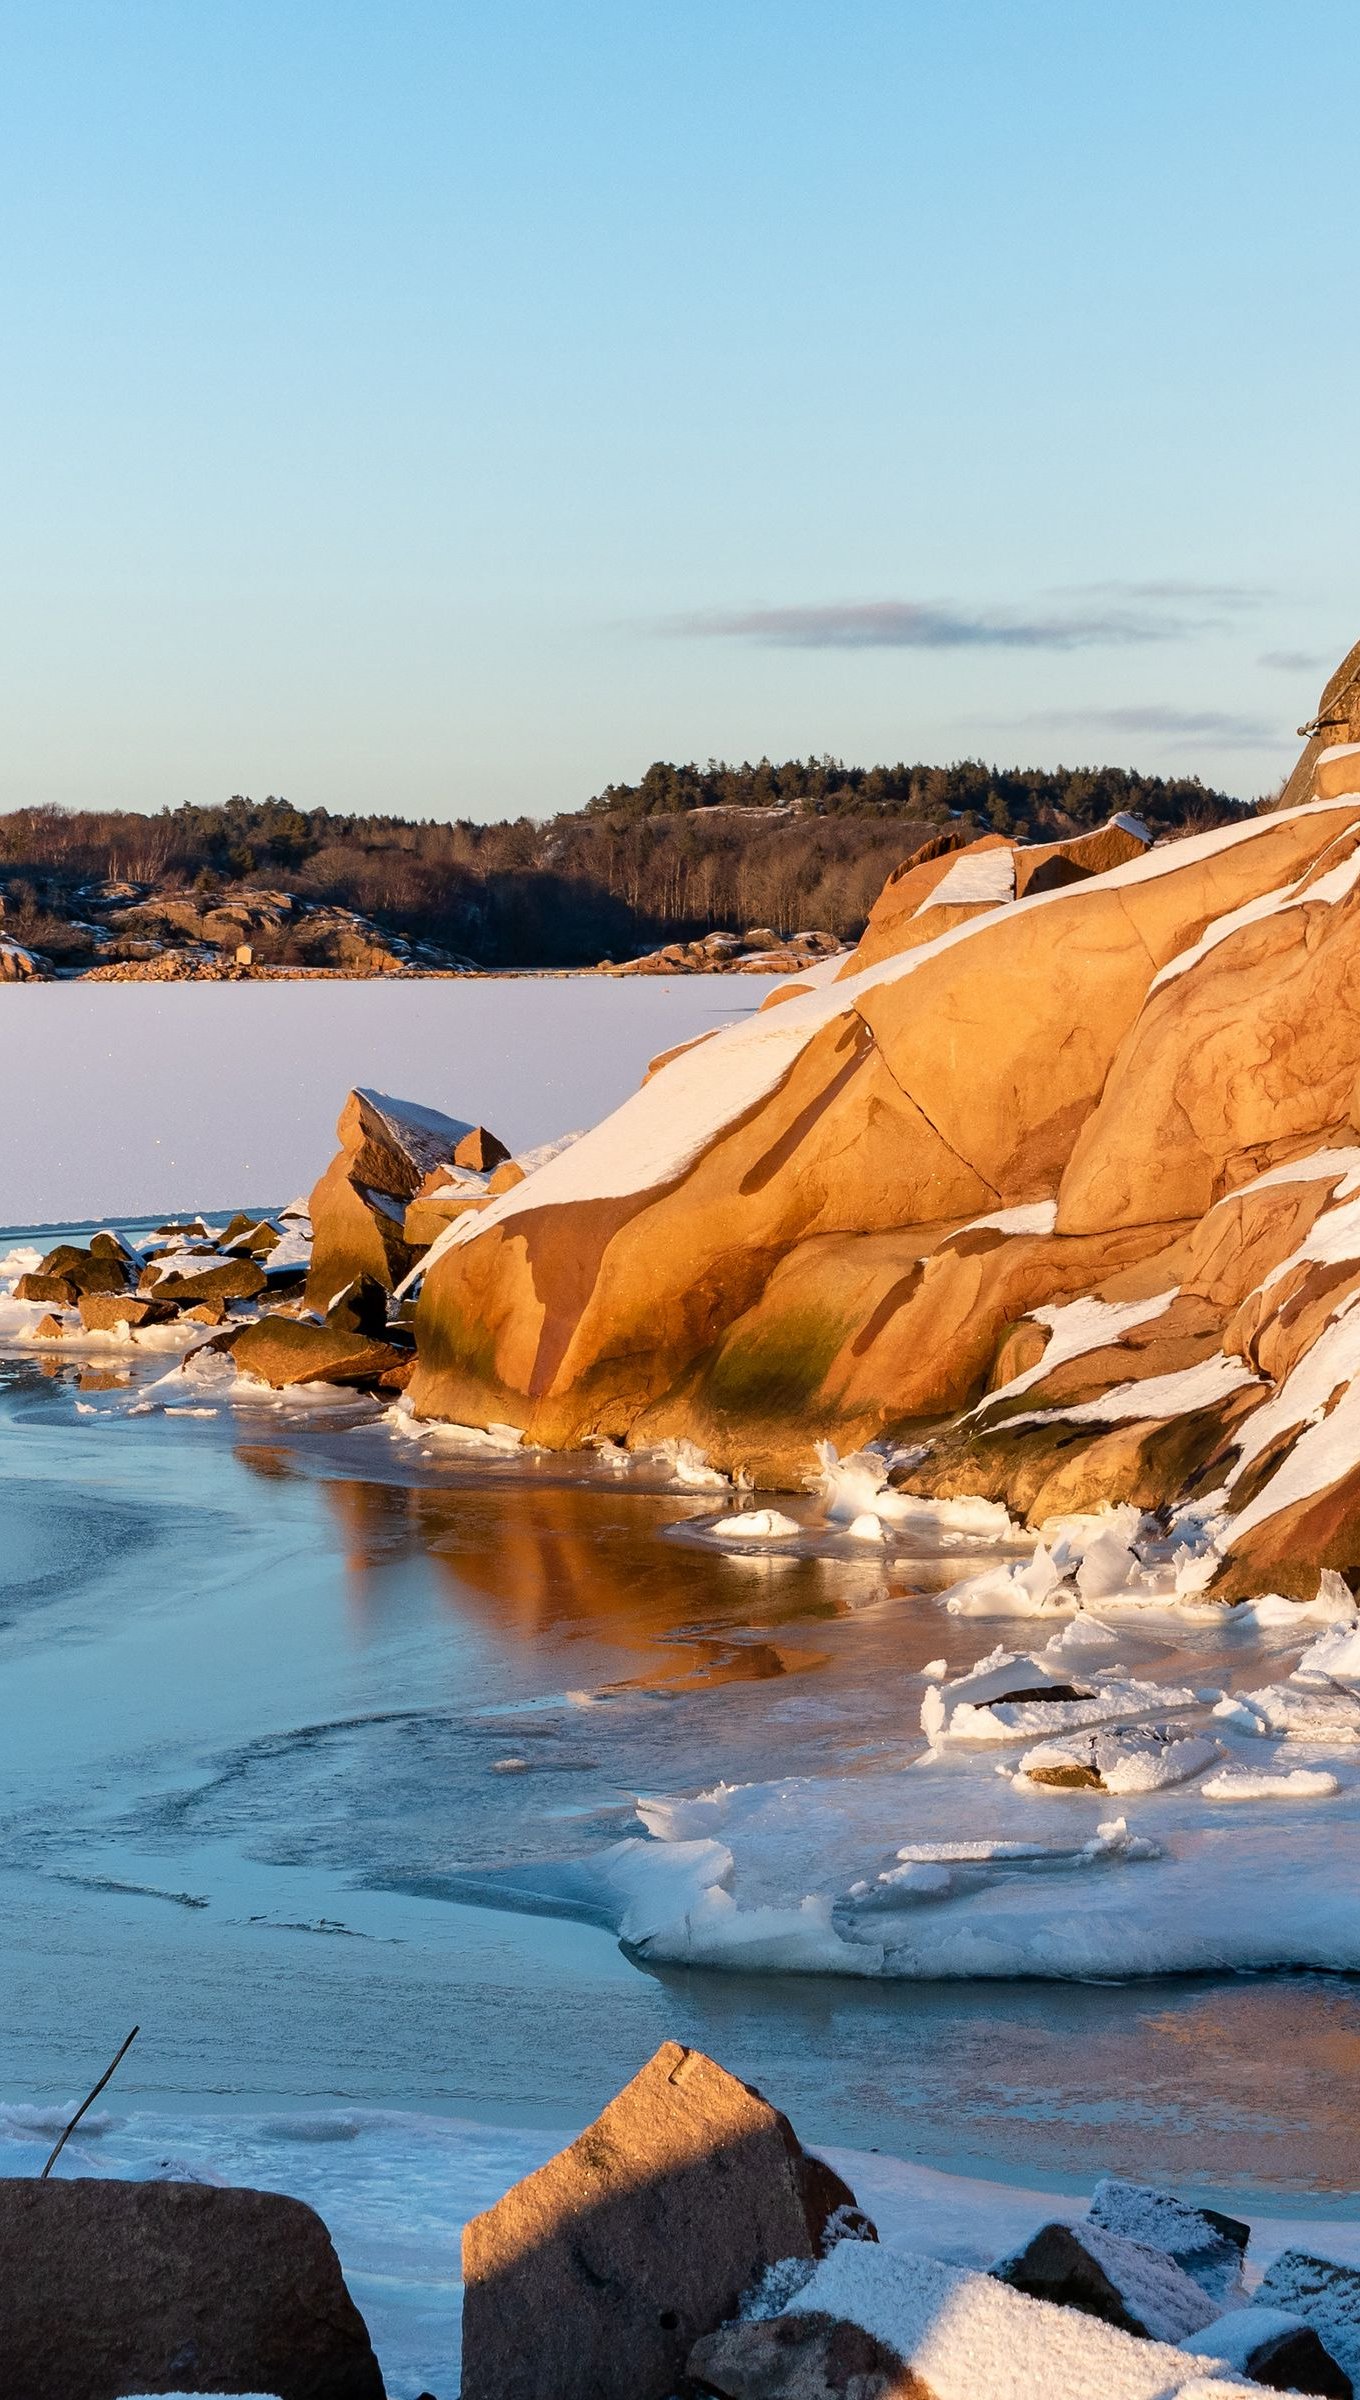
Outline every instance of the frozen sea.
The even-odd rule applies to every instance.
[[[1298,2234],[1360,2257],[1352,2100],[1360,2049],[1360,1997],[1349,1973],[1156,1973],[1157,1942],[1183,1965],[1196,1892],[1230,1889],[1234,1927],[1279,1929],[1282,1883],[1297,1883],[1296,1947],[1348,1933],[1358,1903],[1351,1777],[1332,1800],[1253,1815],[1170,1795],[1113,1804],[1162,1840],[1164,1857],[987,1874],[918,1921],[1041,1928],[1065,1977],[984,1972],[811,1973],[802,1899],[882,1874],[916,1833],[1036,1830],[1054,1852],[1088,1838],[1113,1805],[1093,1794],[1018,1799],[989,1759],[922,1771],[921,1700],[941,1656],[952,1676],[1029,1628],[942,1614],[940,1589],[990,1549],[975,1538],[866,1547],[820,1526],[813,1500],[786,1503],[808,1537],[769,1551],[713,1538],[725,1500],[657,1465],[622,1472],[417,1443],[367,1405],[242,1404],[206,1385],[165,1383],[169,1358],[45,1359],[0,1357],[0,1664],[3,1668],[0,2169],[28,2173],[134,2021],[142,2034],[58,2171],[189,2175],[278,2186],[314,2201],[329,2222],[397,2400],[457,2392],[457,2242],[462,2221],[579,2127],[666,2036],[701,2045],[785,2106],[804,2138],[832,2149],[887,2233],[981,2263],[1110,2170],[1164,2181],[1253,2216],[1260,2261]],[[374,997],[529,993],[496,1107],[434,1051],[374,1052],[352,1066],[321,1008],[304,1158],[276,1147],[263,1184],[229,1185],[224,1202],[281,1200],[320,1169],[345,1082],[364,1078],[543,1139],[623,1095],[652,1051],[757,998],[748,985],[381,986]],[[61,1148],[99,1079],[90,1061],[28,1087],[24,1142],[84,1203],[43,1200],[49,1220],[213,1201],[220,1127],[267,1093],[285,1132],[298,1047],[259,1036],[195,1078],[208,1018],[192,1013],[140,1071],[191,1162],[165,1199],[142,1181],[135,1077],[101,1119],[110,1152]],[[1122,1660],[1163,1683],[1246,1690],[1285,1677],[1317,1630],[1120,1627]],[[710,1911],[718,1835],[763,1937],[715,1967],[678,1963],[674,1928]],[[562,1064],[552,1026],[583,989],[630,1038],[588,1066]],[[1133,1927],[1141,1974],[1099,1973],[1100,1944]],[[280,987],[191,987],[175,998],[229,1002]],[[310,1001],[375,987],[281,987]],[[1102,1923],[1084,1968],[1072,1945]]]

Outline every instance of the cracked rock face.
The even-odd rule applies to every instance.
[[[1126,1500],[1148,1510],[1226,1483],[1239,1517],[1214,1595],[1270,1589],[1311,1597],[1321,1568],[1360,1572],[1360,1381],[1351,1451],[1318,1428],[1360,1365],[1343,1354],[1326,1388],[1285,1397],[1350,1338],[1336,1328],[1360,1293],[1360,1218],[1348,1237],[1346,1180],[1360,1109],[1360,754],[1319,763],[1300,806],[1156,848],[1121,824],[1068,845],[944,844],[889,883],[862,944],[832,980],[794,992],[663,1060],[616,1115],[518,1185],[447,1213],[426,1266],[411,1395],[417,1414],[513,1424],[540,1443],[696,1441],[714,1464],[768,1488],[801,1489],[822,1437],[844,1452],[881,1437],[918,1446],[905,1487],[937,1497],[980,1493],[1029,1521]],[[1322,1462],[1294,1471],[1301,1437]],[[1075,1340],[1061,1314],[1094,1312]]]

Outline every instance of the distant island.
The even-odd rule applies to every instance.
[[[41,973],[142,973],[247,956],[240,969],[327,970],[344,974],[572,968],[625,960],[711,933],[809,929],[854,942],[887,875],[921,845],[949,830],[965,841],[989,833],[1031,840],[1062,838],[1133,813],[1156,835],[1211,830],[1239,820],[1251,807],[1192,778],[1167,779],[1118,768],[1001,769],[978,762],[857,767],[829,759],[650,766],[639,783],[610,785],[577,812],[491,823],[428,821],[299,809],[279,796],[145,813],[24,808],[0,817],[0,946]]]

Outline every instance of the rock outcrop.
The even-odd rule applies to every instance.
[[[200,2390],[269,2393],[281,2400],[383,2400],[383,2381],[362,2318],[350,2297],[325,2225],[304,2203],[267,2192],[171,2182],[0,2178],[0,2353],[5,2391],[25,2400],[109,2400],[128,2392]]]
[[[411,1395],[417,1414],[518,1425],[542,1444],[693,1439],[715,1463],[769,1488],[799,1488],[813,1465],[815,1440],[914,1446],[894,1479],[925,1495],[985,1494],[1036,1526],[1049,1514],[1130,1499],[1146,1509],[1226,1486],[1229,1526],[1218,1596],[1271,1588],[1311,1597],[1321,1568],[1360,1572],[1360,1291],[1360,1144],[1360,748],[1321,749],[1300,803],[1213,833],[1153,846],[1132,821],[1033,852],[995,838],[920,855],[889,886],[841,972],[670,1056],[614,1116],[517,1186],[452,1211],[425,1264]]]
[[[357,1276],[368,1275],[390,1292],[418,1263],[422,1248],[406,1238],[405,1211],[433,1170],[454,1166],[461,1146],[467,1148],[469,1169],[475,1156],[507,1156],[504,1146],[484,1129],[417,1104],[358,1087],[349,1094],[336,1125],[342,1149],[313,1190],[309,1205],[314,1237],[306,1297],[315,1306],[326,1307],[337,1292]]]
[[[734,2314],[741,2296],[777,2261],[818,2259],[834,2217],[855,2217],[853,2196],[828,2167],[801,2150],[786,2117],[703,2054],[668,2041],[575,2142],[466,2226],[463,2238],[463,2397],[473,2400],[668,2400],[694,2343]]]
[[[795,975],[840,953],[844,946],[837,937],[822,930],[807,930],[785,937],[769,927],[749,929],[744,935],[716,932],[691,941],[673,943],[633,959],[604,965],[602,972],[614,976],[667,976],[701,973],[747,973]]]

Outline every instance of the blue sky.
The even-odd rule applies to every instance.
[[[1335,80],[1355,33],[1352,10],[1301,0],[891,0],[619,0],[222,0],[0,0],[0,557],[0,804],[139,805],[282,791],[298,803],[443,816],[551,812],[666,755],[1120,761],[1259,791],[1279,778],[1327,670],[1360,632],[1346,512],[1356,414],[1353,145]]]

